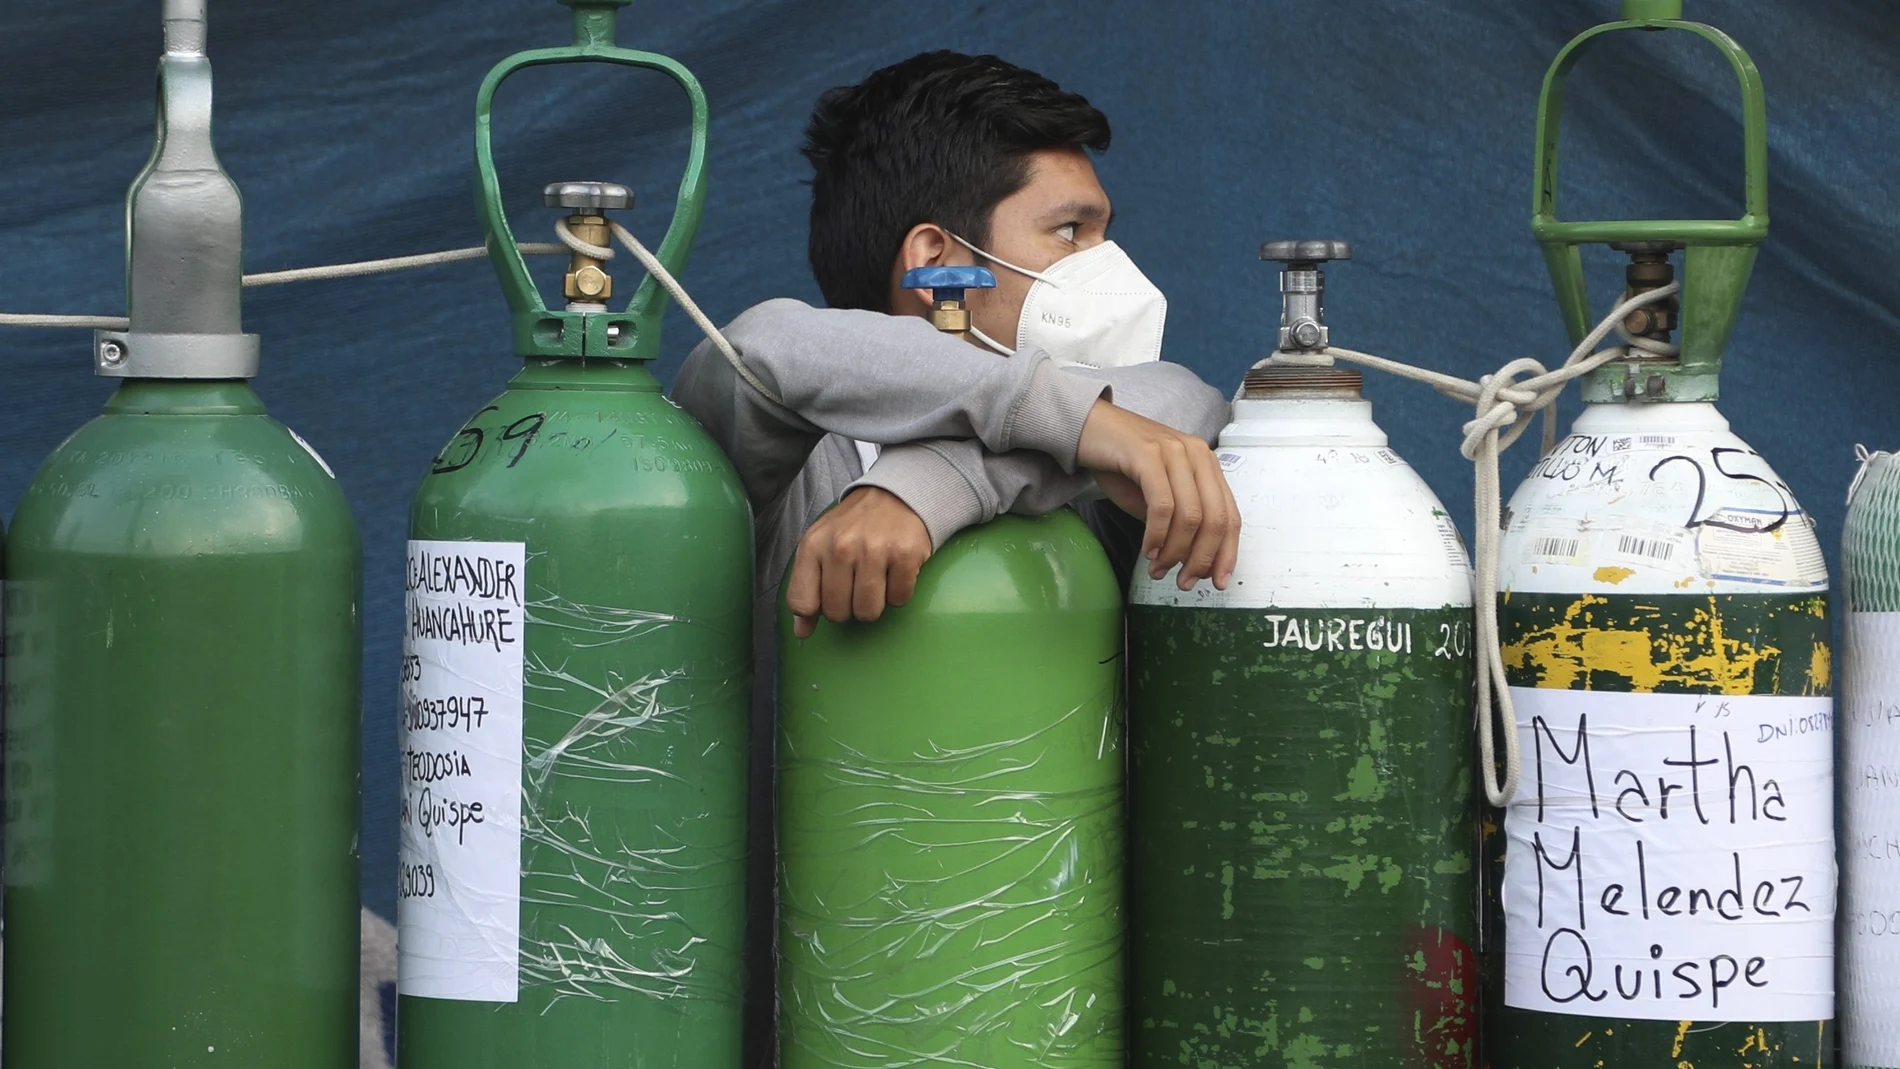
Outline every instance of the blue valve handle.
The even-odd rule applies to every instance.
[[[996,278],[988,268],[974,266],[939,266],[909,269],[902,278],[901,287],[905,289],[929,289],[933,291],[933,300],[939,302],[947,300],[963,300],[967,289],[986,289],[996,287]]]

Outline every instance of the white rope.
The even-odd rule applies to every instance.
[[[487,248],[483,246],[366,261],[243,275],[241,283],[246,287],[253,287],[362,276],[478,259],[487,256]],[[130,321],[126,317],[0,313],[0,326],[122,330],[129,329]],[[517,246],[524,255],[565,255],[569,249],[557,243],[524,243]]]
[[[0,313],[0,326],[125,330],[129,327],[129,320],[124,317],[73,315],[52,315]]]
[[[399,271],[483,258],[488,254],[485,246],[397,257],[243,275],[243,286],[252,287],[353,277]],[[743,362],[740,355],[668,270],[621,223],[610,222],[613,233],[653,277],[659,282],[717,348],[744,381],[774,404],[783,403]],[[121,317],[0,313],[0,326],[70,328],[120,330],[130,329],[129,318]],[[571,251],[602,261],[614,259],[614,248],[594,245],[575,236],[562,218],[554,223],[560,243],[524,243],[517,246],[525,255],[564,255]]]
[[[620,223],[610,220],[608,224],[617,239],[665,289],[721,353],[742,380],[774,404],[783,405],[783,401],[746,366],[736,349],[661,262]],[[613,259],[617,253],[612,247],[595,245],[573,234],[563,219],[556,219],[555,226],[557,235],[565,246],[582,255],[604,261]]]
[[[1555,446],[1555,403],[1566,384],[1638,349],[1661,356],[1677,354],[1678,346],[1626,334],[1621,324],[1634,310],[1672,297],[1681,289],[1678,281],[1624,300],[1579,343],[1562,366],[1553,372],[1531,357],[1514,360],[1476,382],[1360,352],[1332,347],[1315,354],[1274,354],[1263,365],[1330,365],[1335,358],[1430,385],[1447,396],[1472,404],[1477,415],[1465,425],[1461,454],[1474,464],[1475,591],[1477,687],[1475,714],[1484,790],[1492,806],[1503,807],[1514,797],[1521,775],[1521,757],[1513,704],[1503,666],[1497,612],[1501,498],[1498,456],[1519,439],[1540,410],[1545,415],[1543,443],[1545,453]],[[1497,777],[1495,733],[1500,720],[1504,731],[1505,772],[1501,782]],[[1592,352],[1613,330],[1621,334],[1627,344]]]
[[[1857,443],[1855,447],[1855,455],[1860,464],[1847,492],[1846,504],[1852,505],[1874,461],[1892,455],[1885,451],[1870,451],[1862,444]]]
[[[358,262],[243,275],[243,286],[252,287],[370,275],[484,258],[489,254],[485,246],[474,247]],[[524,255],[564,255],[568,250],[561,245],[553,243],[525,243],[517,246]]]

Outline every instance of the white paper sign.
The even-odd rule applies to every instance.
[[[1809,1021],[1832,1018],[1835,873],[1833,822],[1833,715],[1831,698],[1610,693],[1512,687],[1523,757],[1522,781],[1506,815],[1506,1003],[1514,1007],[1575,1015],[1661,1020]]]
[[[407,565],[403,673],[403,750],[399,903],[399,991],[407,996],[512,1003],[518,998],[520,863],[520,809],[525,551],[523,542],[410,541]]]
[[[1847,613],[1843,633],[1841,789],[1843,878],[1841,942],[1842,1017],[1855,1026],[1841,1030],[1846,1065],[1900,1065],[1900,613]]]

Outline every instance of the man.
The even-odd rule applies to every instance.
[[[707,343],[694,348],[674,385],[673,398],[704,424],[735,463],[754,509],[756,540],[755,661],[747,1065],[772,1064],[774,626],[779,580],[792,562],[785,595],[802,636],[826,621],[876,620],[887,604],[904,604],[927,557],[958,531],[1009,510],[1037,515],[1098,491],[1144,522],[1137,534],[1094,502],[1085,508],[1125,575],[1139,553],[1156,579],[1176,568],[1184,589],[1207,577],[1224,588],[1235,563],[1239,514],[1208,444],[1229,416],[1225,399],[1183,367],[1158,361],[1163,301],[1107,236],[1113,209],[1087,154],[1109,146],[1108,120],[1084,99],[994,57],[938,52],[918,56],[820,97],[803,151],[814,167],[809,258],[829,309],[773,300],[743,313],[725,330],[744,371]],[[912,267],[980,264],[993,268],[999,284],[967,295],[980,347],[937,331],[929,324],[930,294],[902,289],[900,279]]]

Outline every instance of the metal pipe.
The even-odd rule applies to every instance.
[[[164,0],[164,41],[166,54],[174,55],[203,55],[205,51],[207,25],[206,0]]]

